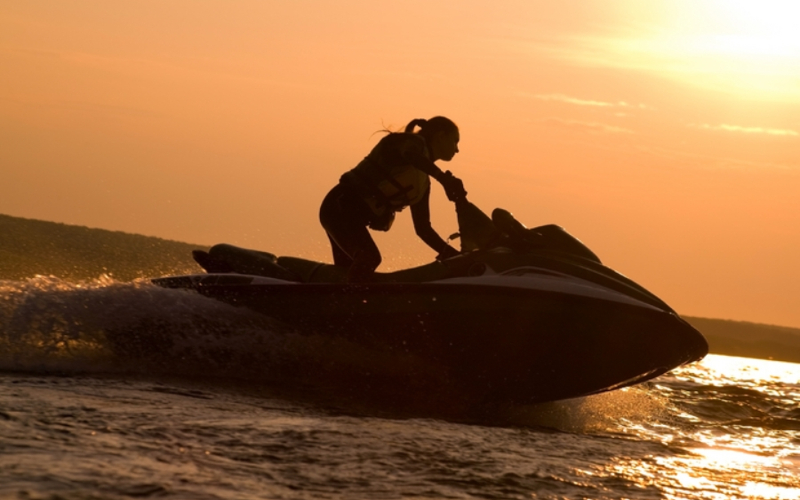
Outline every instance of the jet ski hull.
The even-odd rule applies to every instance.
[[[673,312],[612,292],[578,285],[526,287],[512,286],[519,278],[446,280],[424,283],[319,284],[311,283],[299,284],[280,280],[236,275],[212,275],[161,278],[154,282],[164,287],[193,289],[206,296],[263,313],[301,332],[337,336],[374,350],[411,358],[445,370],[451,383],[483,402],[538,403],[584,396],[643,382],[688,362],[700,360],[709,350],[704,337]]]

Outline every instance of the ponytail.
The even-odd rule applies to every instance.
[[[419,126],[421,131],[428,122],[426,119],[414,119],[406,125],[404,132],[407,133],[413,133],[415,128]]]
[[[408,123],[405,129],[405,133],[413,133],[415,129],[418,125],[419,129],[417,133],[430,142],[437,133],[449,133],[453,131],[457,132],[459,127],[451,120],[442,116],[436,116],[429,119],[415,119]]]

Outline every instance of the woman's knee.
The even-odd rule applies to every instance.
[[[377,248],[372,249],[360,249],[354,253],[353,257],[354,265],[373,270],[377,269],[382,262],[382,258]]]

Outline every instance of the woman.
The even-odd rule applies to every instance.
[[[462,182],[448,171],[444,172],[433,163],[439,160],[450,161],[458,151],[459,131],[455,123],[444,117],[438,116],[428,120],[416,118],[407,125],[404,132],[391,132],[382,139],[362,162],[341,177],[338,185],[331,190],[323,201],[320,210],[320,220],[331,242],[335,265],[348,267],[347,282],[368,282],[381,261],[381,255],[367,229],[389,231],[396,213],[409,205],[416,234],[438,254],[437,259],[445,259],[459,253],[440,237],[430,225],[430,176],[442,184],[449,200],[454,202],[467,195]]]

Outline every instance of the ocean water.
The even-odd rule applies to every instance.
[[[475,419],[455,410],[445,394],[416,394],[416,381],[407,381],[402,392],[394,384],[392,359],[359,346],[292,331],[266,317],[182,291],[164,290],[145,283],[121,283],[108,279],[76,284],[40,277],[26,281],[0,282],[0,498],[37,499],[172,498],[203,499],[355,498],[730,499],[800,499],[800,364],[713,355],[639,386],[590,397],[535,406],[505,407]],[[420,377],[436,377],[436,370],[420,367]]]

